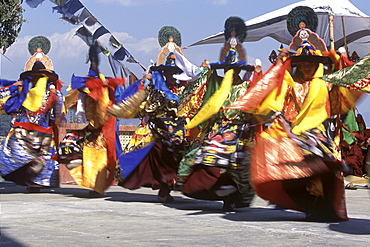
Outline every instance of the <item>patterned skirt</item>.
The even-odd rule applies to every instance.
[[[38,128],[38,130],[29,130],[19,127],[11,129],[0,152],[0,169],[1,175],[5,180],[12,181],[20,185],[26,185],[32,187],[59,187],[59,163],[51,158],[53,153],[52,142],[52,134],[41,132],[42,128]]]

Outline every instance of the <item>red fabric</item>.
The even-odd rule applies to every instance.
[[[103,125],[102,132],[106,141],[107,153],[107,168],[109,172],[107,180],[106,187],[107,188],[110,186],[114,179],[114,174],[117,161],[116,152],[116,121],[115,117],[109,115],[109,119],[104,126]]]
[[[45,106],[43,106],[40,110],[35,113],[37,114],[44,113],[50,109],[53,105],[54,103],[58,101],[58,97],[54,90],[50,90],[50,94],[46,103]]]
[[[251,109],[256,106],[260,105],[261,103],[272,90],[277,87],[280,89],[280,86],[284,78],[285,72],[290,65],[290,60],[288,60],[282,64],[274,65],[268,70],[261,80],[260,80],[254,85],[248,89],[246,93],[233,103],[224,109],[238,109],[243,111],[247,111]],[[281,92],[279,90],[278,94]]]
[[[250,82],[249,85],[249,87],[251,87],[255,86],[258,81],[263,78],[263,74],[261,70],[261,72],[258,72],[254,71]]]
[[[221,170],[219,167],[207,166],[197,166],[193,171],[188,178],[186,182],[182,191],[183,193],[187,195],[198,194],[202,192],[206,192],[211,190],[215,185],[221,176]]]
[[[341,55],[339,62],[339,66],[338,69],[340,70],[347,67],[351,66],[355,63],[351,61],[350,61],[347,56],[345,56]]]
[[[144,84],[140,84],[138,87],[138,91],[139,91],[145,88],[145,85]]]
[[[298,157],[301,150],[296,150],[296,144],[290,139],[285,137],[278,140],[271,138],[264,138],[259,135],[257,135],[251,167],[251,177],[252,185],[257,195],[266,200],[281,207],[292,209],[304,212],[308,215],[315,211],[316,216],[315,221],[325,220],[327,219],[335,221],[348,220],[345,204],[343,178],[338,170],[331,169],[328,167],[335,167],[336,163],[325,163],[318,157],[307,157],[302,160]],[[319,177],[322,182],[324,190],[324,197],[316,198],[307,191],[306,186],[310,184],[310,180],[315,177]]]
[[[45,128],[41,126],[37,125],[33,123],[27,122],[22,123],[18,122],[15,122],[13,126],[14,127],[21,127],[27,130],[33,130],[49,134],[52,134],[52,126],[48,127],[50,128]]]
[[[142,186],[154,185],[165,184],[171,186],[176,182],[177,174],[178,162],[176,162],[172,155],[163,144],[159,142],[155,142],[155,144],[152,149],[139,165],[129,176],[125,181],[119,184],[121,186],[127,189],[133,190],[138,189]]]
[[[101,79],[97,78],[91,78],[86,81],[85,85],[90,91],[90,93],[88,95],[96,101],[100,98],[101,98],[102,94],[101,88],[103,87],[103,82]]]
[[[350,66],[354,64],[354,62],[350,61],[346,55],[345,57],[342,53],[338,61],[337,56],[337,55],[336,51],[332,50],[321,53],[323,56],[327,56],[333,60],[334,61],[335,61],[334,69],[337,71]]]
[[[344,159],[347,165],[351,166],[353,169],[353,175],[357,176],[362,177],[364,168],[363,158],[364,159],[361,148],[357,145],[353,145],[353,147],[352,145],[348,154]]]
[[[102,132],[106,141],[107,151],[107,158],[108,162],[107,164],[107,168],[109,172],[108,177],[106,183],[106,188],[108,188],[112,183],[114,179],[114,174],[117,161],[116,149],[115,144],[116,146],[116,118],[110,115],[109,115],[107,120],[102,127]],[[116,87],[124,84],[125,80],[124,78],[107,78],[107,84],[109,85],[104,85],[103,81],[99,78],[93,78],[87,80],[85,86],[89,88],[90,92],[88,95],[94,100],[97,101],[102,97],[102,88],[106,86],[109,88],[109,98],[111,103],[115,102],[114,101],[114,92]]]
[[[63,86],[64,82],[62,82],[62,81],[58,79],[58,80],[55,81],[54,84],[56,88],[56,90],[61,91],[62,91]]]
[[[103,81],[99,78],[92,78],[87,80],[85,86],[89,88],[90,92],[88,95],[91,97],[96,101],[102,96],[102,92],[101,89],[104,85]],[[108,85],[106,85],[110,88],[110,92],[114,91],[117,86],[125,84],[124,83],[124,78],[109,78],[107,79]]]

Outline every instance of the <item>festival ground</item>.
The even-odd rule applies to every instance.
[[[180,192],[173,192],[176,203],[164,205],[157,202],[156,196],[157,192],[147,188],[131,191],[115,186],[110,187],[102,198],[88,198],[88,191],[75,185],[62,185],[62,188],[45,190],[36,194],[24,194],[25,188],[8,182],[0,182],[1,200],[1,246],[19,246],[36,247],[49,246],[102,246],[370,246],[370,189],[346,190],[347,208],[350,220],[346,222],[334,223],[322,223],[306,222],[304,214],[292,211],[277,210],[259,197],[255,198],[250,208],[242,209],[229,213],[221,211],[222,206],[221,202],[193,200],[183,196]]]

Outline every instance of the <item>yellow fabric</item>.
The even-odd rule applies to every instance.
[[[104,75],[100,73],[99,72],[99,77],[103,82],[107,80],[106,79]]]
[[[70,174],[78,185],[84,188],[90,189],[95,191],[103,195],[106,185],[107,169],[107,150],[104,148],[85,145],[83,148],[83,161],[82,165],[77,167],[70,170]]]
[[[293,123],[292,133],[299,134],[305,131],[318,126],[326,119],[329,117],[327,112],[326,105],[329,96],[327,87],[325,81],[318,79],[323,76],[324,69],[323,64],[320,64],[315,74],[313,79],[308,93],[300,111],[296,119]]]
[[[320,177],[314,177],[309,179],[307,183],[306,188],[310,195],[313,195],[317,197],[321,197],[324,198],[324,190],[322,181]]]
[[[3,109],[3,107],[7,101],[11,96],[6,96],[8,97],[5,97],[1,99],[0,100],[0,114],[6,114],[6,113]]]
[[[105,125],[106,121],[108,120],[109,116],[107,113],[107,109],[110,103],[109,94],[109,89],[106,87],[104,87],[100,90],[102,90],[102,96],[98,101],[98,105],[97,114],[99,115],[100,123],[101,125]]]
[[[261,132],[261,137],[268,139],[272,137],[273,138],[277,140],[278,140],[282,137],[286,137],[288,136],[286,132],[284,130],[280,123],[276,121],[274,121],[270,127],[265,131]]]
[[[141,145],[146,146],[151,143],[155,140],[150,129],[148,125],[144,125],[146,126],[140,126],[136,129],[134,134],[130,140],[129,141],[129,146],[137,146]]]
[[[46,88],[48,77],[41,77],[33,88],[29,90],[25,100],[22,105],[29,110],[34,112],[40,109],[42,105],[43,98],[46,90]]]
[[[288,87],[289,86],[295,87],[294,81],[289,72],[287,71],[286,70],[284,77],[280,90],[280,94],[278,95],[277,95],[279,88],[274,88],[267,96],[258,108],[255,113],[258,114],[267,116],[271,111],[275,111],[277,112],[282,111]]]
[[[212,117],[212,116],[218,112],[223,105],[232,87],[234,70],[232,69],[231,69],[226,72],[220,88],[217,90],[207,102],[185,127],[185,128],[190,129],[195,127]]]
[[[356,107],[356,103],[360,97],[361,95],[358,91],[347,89],[349,88],[342,87],[338,87],[341,97],[339,100],[341,104],[341,109],[343,112],[347,112]]]

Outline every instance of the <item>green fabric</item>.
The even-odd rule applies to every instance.
[[[178,178],[177,185],[183,185],[186,181],[189,175],[191,174],[195,159],[196,156],[196,152],[199,150],[199,146],[190,151],[186,154],[184,156],[181,160],[179,165],[178,172],[177,171]]]
[[[235,83],[238,85],[233,85],[228,96],[223,105],[223,107],[226,107],[237,100],[237,99],[243,95],[244,95],[247,90],[248,86],[247,82],[241,82],[241,79],[240,82]],[[243,120],[247,121],[251,119],[252,118],[252,114],[247,113],[237,109],[226,109],[228,110],[220,111],[220,116],[221,114],[223,119],[234,120]]]
[[[207,89],[204,95],[202,105],[201,107],[203,107],[211,97],[220,87],[223,77],[217,75],[217,74],[216,70],[213,70],[208,82],[207,83]]]
[[[242,202],[243,203],[251,203],[252,200],[255,194],[255,193],[249,181],[250,175],[250,166],[252,154],[248,151],[245,152],[245,157],[239,165],[227,169],[236,185],[237,185],[239,194],[238,192],[237,194],[238,200]]]
[[[349,112],[345,114],[345,118],[343,122],[343,123],[350,131],[355,132],[359,132],[359,128],[357,123],[355,115],[354,110],[350,110]],[[346,129],[342,128],[343,134],[343,140],[347,142],[347,143],[351,145],[355,140],[355,136],[348,131]]]
[[[345,87],[356,90],[364,91],[365,92],[370,93],[370,54],[359,61],[353,65],[333,73],[329,75],[325,75],[321,78],[324,80],[332,83],[335,85]]]
[[[179,96],[179,104],[182,104],[195,90],[203,84],[205,80],[207,80],[209,69],[210,68],[205,68],[201,73],[200,77],[196,80],[193,82],[191,82],[187,85],[186,86],[182,93]]]
[[[212,96],[220,87],[223,77],[217,75],[216,69],[211,72],[212,73],[209,78],[207,84],[207,88],[205,94],[204,94],[202,103],[201,108],[203,107]],[[205,128],[207,124],[207,122],[204,122],[198,126],[201,130]]]

